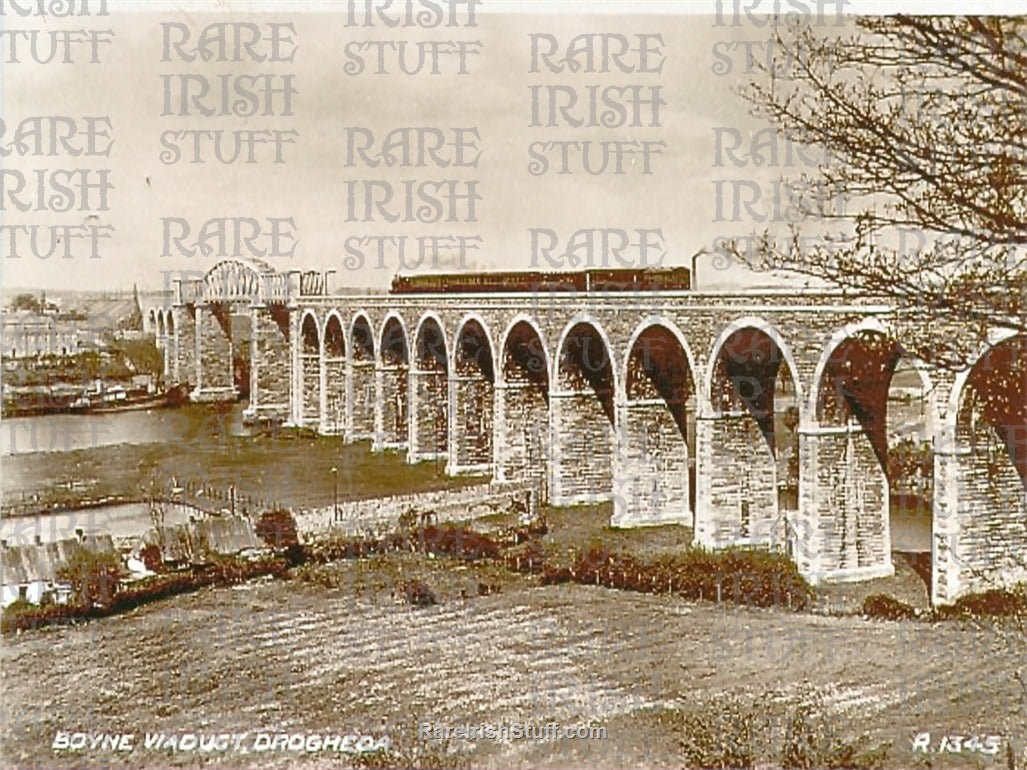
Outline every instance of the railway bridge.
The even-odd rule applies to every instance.
[[[444,461],[447,473],[533,480],[543,499],[556,506],[612,501],[611,525],[627,528],[680,522],[693,528],[695,542],[711,548],[746,545],[785,550],[813,582],[869,579],[893,574],[887,411],[889,384],[899,362],[918,374],[923,389],[922,430],[934,448],[930,534],[932,601],[944,604],[967,592],[1027,580],[1027,392],[1022,363],[1027,352],[1023,335],[995,332],[963,372],[934,366],[907,355],[903,335],[925,320],[903,315],[882,300],[823,291],[769,290],[730,293],[683,290],[427,292],[329,295],[325,274],[278,271],[256,260],[228,260],[215,265],[202,279],[178,281],[173,296],[145,319],[165,355],[165,380],[190,386],[194,401],[237,398],[232,361],[239,346],[248,345],[250,418],[278,419],[347,441],[370,440],[373,451],[404,448],[408,462]],[[968,334],[956,326],[932,330],[937,335]]]

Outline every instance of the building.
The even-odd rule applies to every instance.
[[[5,311],[0,322],[2,326],[2,354],[5,359],[29,358],[38,356],[61,355],[73,355],[87,349],[96,349],[102,346],[102,338],[97,330],[80,328],[81,320],[63,320],[60,316],[22,311],[9,312]]]
[[[71,583],[58,579],[58,572],[62,565],[69,564],[79,551],[84,549],[97,553],[117,553],[112,538],[109,534],[80,534],[76,537],[43,543],[37,535],[34,543],[26,545],[9,545],[7,541],[0,541],[0,569],[2,573],[2,607],[6,607],[20,599],[35,604],[51,603],[68,604],[72,591]]]

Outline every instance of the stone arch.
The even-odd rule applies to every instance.
[[[901,361],[908,361],[920,388],[925,438],[933,438],[937,420],[931,381],[923,364],[906,353],[893,328],[881,319],[871,318],[842,327],[830,337],[815,368],[807,406],[811,423],[805,442],[806,448],[802,485],[807,509],[804,517],[812,523],[812,547],[820,553],[818,571],[844,578],[867,578],[892,575],[893,527],[899,533],[903,550],[931,551],[931,491],[929,475],[920,490],[906,489],[907,481],[892,471],[903,464],[891,457],[888,421],[890,390]],[[912,462],[924,447],[911,438],[909,451],[904,453]]]
[[[609,338],[597,320],[586,314],[570,320],[560,337],[553,376],[556,386],[552,393],[553,435],[553,497],[555,504],[571,504],[610,499],[613,491],[613,459],[615,451],[618,373]]]
[[[494,348],[489,327],[480,316],[470,315],[462,319],[458,327],[452,351],[453,415],[450,467],[456,472],[488,469],[493,463],[493,429],[496,377]]]
[[[301,350],[304,355],[320,355],[321,349],[321,331],[320,324],[314,311],[306,311],[301,315],[300,327]]]
[[[705,373],[706,405],[696,425],[696,537],[705,545],[756,544],[784,547],[789,541],[785,510],[796,505],[799,466],[797,432],[802,393],[798,372],[790,347],[776,328],[761,317],[749,316],[736,319],[725,327],[714,342]]]
[[[518,313],[508,324],[502,335],[502,342],[497,351],[499,356],[497,370],[499,384],[506,384],[507,371],[514,372],[519,370],[520,366],[511,366],[512,361],[508,361],[504,358],[508,352],[512,355],[521,350],[529,356],[531,362],[536,365],[541,362],[544,366],[543,374],[546,385],[546,397],[548,402],[548,385],[553,367],[552,357],[543,332],[533,318],[523,313]],[[521,345],[516,341],[518,338],[533,339],[537,341],[529,348]],[[537,373],[534,367],[530,371]],[[519,332],[515,337],[515,331]]]
[[[316,314],[311,311],[307,311],[302,314],[300,321],[300,390],[300,424],[304,426],[317,426],[320,422],[322,355],[322,333]]]
[[[1010,463],[1017,472],[1023,484],[1027,487],[1027,383],[1027,379],[1021,377],[1027,360],[1027,335],[1009,330],[1001,330],[971,366],[956,375],[950,395],[947,416],[958,449],[980,449],[972,444],[975,440],[970,422],[984,423],[991,428],[1006,450]]]
[[[366,312],[361,310],[354,315],[350,324],[349,371],[347,398],[349,429],[348,435],[350,439],[374,438],[375,433],[376,373],[376,339],[373,326]]]
[[[149,329],[150,333],[156,334],[157,327],[156,316],[156,308],[150,308],[147,315],[149,325]]]
[[[363,311],[358,311],[354,316],[350,325],[350,331],[349,338],[352,342],[352,360],[369,360],[373,362],[375,358],[376,343],[372,325],[367,314]]]
[[[166,333],[165,326],[164,316],[163,312],[158,311],[156,315],[157,327],[156,325],[157,333],[157,343],[159,346],[163,345],[164,340],[163,339]]]
[[[347,347],[345,326],[341,314],[335,310],[331,310],[327,315],[324,328],[324,339],[323,346],[326,358],[345,358]]]
[[[411,411],[408,459],[412,462],[443,457],[448,454],[449,431],[449,348],[443,324],[437,314],[430,312],[421,317],[415,330],[413,360],[410,372],[410,397]]]
[[[175,330],[174,318],[174,314],[171,308],[165,310],[166,320],[165,328],[168,335],[173,335]]]
[[[550,382],[551,360],[543,335],[532,318],[519,313],[505,329],[499,351],[495,437],[493,452],[496,476],[500,481],[525,479],[535,485],[541,500],[549,500],[550,448]]]
[[[630,337],[625,353],[623,375],[625,398],[620,412],[621,446],[615,457],[614,477],[615,487],[613,524],[621,526],[677,521],[692,524],[693,503],[690,492],[694,487],[691,466],[690,435],[695,429],[688,424],[695,416],[696,393],[694,359],[684,336],[673,322],[663,317],[653,316],[640,323]]]
[[[325,323],[322,344],[323,357],[322,366],[324,373],[324,402],[322,406],[324,417],[321,429],[323,433],[336,434],[343,432],[346,418],[347,382],[346,361],[347,347],[345,328],[341,315],[334,309],[328,312]]]
[[[935,530],[935,550],[934,599],[948,602],[968,591],[980,591],[1027,581],[1027,334],[1005,330],[996,334],[974,363],[956,376],[950,396],[947,418],[952,445],[937,447],[935,475],[949,497],[936,503]]]
[[[414,354],[416,363],[424,363],[433,368],[438,368],[444,371],[449,371],[449,344],[443,322],[436,312],[429,311],[419,318],[414,335]]]
[[[379,408],[376,412],[376,428],[377,444],[379,448],[390,446],[396,447],[407,444],[409,430],[408,377],[410,358],[407,327],[399,313],[389,312],[383,321],[379,333],[377,378],[379,383]]]
[[[712,394],[717,364],[720,359],[727,341],[740,331],[749,328],[759,330],[777,347],[788,370],[791,374],[796,397],[796,402],[800,405],[804,403],[804,390],[797,364],[790,346],[778,329],[764,318],[757,316],[746,316],[733,321],[722,330],[714,342],[704,373],[702,395],[706,403],[700,406],[708,410],[707,414],[711,416],[718,412]]]
[[[819,386],[823,381],[825,369],[837,349],[850,338],[857,337],[862,333],[876,333],[897,341],[898,337],[894,328],[881,318],[871,317],[849,324],[834,332],[822,351],[813,372],[812,385],[806,397],[806,410],[813,420],[817,420],[818,404],[821,394]],[[928,365],[919,358],[910,357],[909,362],[919,375],[925,389],[932,394],[935,392],[935,384]],[[928,422],[929,432],[933,433],[939,424],[937,401],[932,397],[929,401],[929,410],[925,415]]]

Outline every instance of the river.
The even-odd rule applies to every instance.
[[[9,418],[2,420],[2,454],[8,466],[4,470],[4,490],[8,495],[28,478],[40,477],[51,464],[38,468],[31,458],[32,453],[55,453],[123,444],[138,445],[169,442],[184,442],[208,436],[214,441],[226,433],[245,436],[249,431],[242,423],[242,404],[236,404],[227,412],[220,413],[208,405],[187,405],[182,407],[93,414],[59,414]],[[141,535],[151,527],[149,508],[146,503],[113,503],[70,511],[48,512],[23,516],[5,516],[0,519],[0,536],[11,545],[31,543],[37,535],[45,543],[75,536],[75,530],[108,533],[116,537],[133,537]],[[178,504],[167,506],[166,524],[183,523],[194,509]]]
[[[153,409],[107,413],[83,414],[60,414],[7,418],[1,422],[0,455],[7,456],[29,454],[39,452],[58,452],[121,444],[142,444],[188,440],[201,434],[225,430],[221,426],[222,420],[231,435],[245,435],[249,432],[242,422],[243,404],[234,404],[229,414],[218,414],[209,406],[189,405],[173,409]]]

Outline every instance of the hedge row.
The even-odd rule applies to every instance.
[[[18,631],[103,617],[125,612],[147,603],[174,595],[193,591],[206,586],[236,584],[258,576],[270,575],[281,577],[287,573],[288,563],[281,559],[265,559],[254,561],[235,559],[223,559],[189,572],[170,573],[146,578],[117,592],[108,604],[22,605],[7,608],[0,619],[0,631],[5,634]]]
[[[464,526],[446,524],[442,525],[426,525],[408,529],[404,528],[389,533],[380,538],[356,537],[335,537],[330,540],[306,547],[306,560],[316,563],[381,555],[392,552],[414,552],[439,556],[446,556],[473,561],[499,558],[502,546],[490,537]]]
[[[794,563],[784,555],[753,549],[738,548],[715,551],[691,547],[678,554],[658,558],[650,562],[641,561],[630,555],[612,552],[599,543],[592,543],[584,550],[571,566],[547,566],[543,568],[542,580],[544,584],[567,582],[598,585],[647,593],[673,593],[689,599],[721,601],[753,606],[783,606],[802,610],[812,602],[813,590],[799,574]]]

